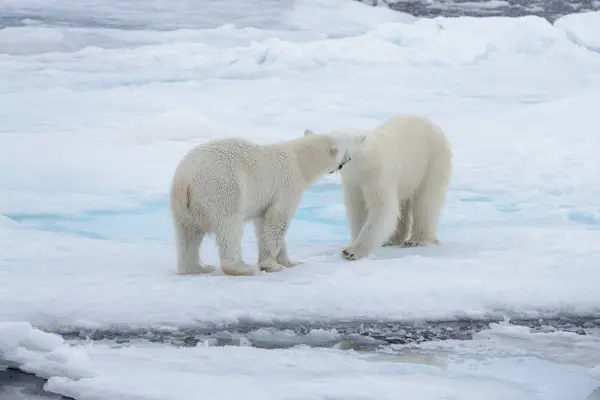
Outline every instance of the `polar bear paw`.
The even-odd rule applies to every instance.
[[[215,271],[216,269],[214,266],[210,265],[201,264],[197,264],[195,265],[187,266],[180,268],[177,269],[177,274],[180,275],[205,274],[207,274]]]
[[[428,241],[414,240],[408,240],[403,242],[400,246],[401,247],[405,248],[420,247],[424,247],[433,244],[439,244],[439,241],[436,239]]]
[[[299,265],[304,263],[301,261],[294,261],[287,259],[283,260],[279,260],[278,258],[277,263],[281,265],[282,265],[287,268],[290,268]]]
[[[282,264],[289,268],[302,264],[304,263],[302,261],[298,261],[288,260],[290,261],[284,264]]]
[[[282,270],[286,268],[285,266],[280,264],[276,262],[264,262],[259,264],[260,271],[264,271],[269,273],[282,271]]]
[[[238,263],[229,265],[222,265],[221,269],[226,275],[235,276],[246,276],[255,275],[256,271],[243,262]]]
[[[351,245],[346,248],[342,250],[342,255],[345,259],[350,260],[357,260],[366,256],[368,253],[367,249],[360,245]]]
[[[400,247],[407,248],[417,247],[421,247],[425,245],[424,242],[412,240],[406,240],[408,241],[404,241],[400,246]]]

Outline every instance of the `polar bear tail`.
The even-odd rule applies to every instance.
[[[195,216],[193,205],[193,188],[189,183],[184,180],[175,179],[171,187],[170,198],[170,205],[175,236],[175,241],[177,252],[177,267],[176,269],[178,274],[203,274],[212,272],[215,268],[212,266],[201,263],[199,252],[202,241],[206,234],[200,221]]]
[[[175,181],[172,185],[171,190],[171,195],[170,197],[172,212],[177,215],[182,216],[190,212],[192,192],[189,184],[184,184],[180,182]]]

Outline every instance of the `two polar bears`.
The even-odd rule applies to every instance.
[[[272,273],[299,263],[289,259],[285,242],[286,232],[303,193],[312,183],[325,174],[341,171],[345,205],[350,225],[351,242],[342,252],[344,257],[351,260],[362,258],[383,244],[407,247],[438,243],[436,234],[452,170],[452,156],[449,144],[442,130],[424,117],[399,115],[365,135],[335,134],[315,134],[307,130],[303,138],[267,145],[259,145],[240,139],[217,140],[194,148],[183,158],[176,170],[171,189],[171,210],[175,231],[178,261],[177,272],[181,274],[211,272],[215,267],[202,264],[199,257],[200,244],[206,234],[215,234],[223,272],[229,275],[251,275],[255,272],[242,261],[241,242],[245,223],[252,219],[258,240],[259,268]]]

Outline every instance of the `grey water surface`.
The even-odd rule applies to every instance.
[[[367,4],[386,4],[392,9],[423,17],[435,17],[439,16],[450,17],[468,16],[475,17],[487,17],[496,16],[519,17],[529,15],[540,16],[553,23],[557,18],[569,14],[600,10],[600,0],[473,0],[437,0],[433,1],[421,0],[357,0]]]

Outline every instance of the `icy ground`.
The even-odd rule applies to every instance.
[[[202,10],[187,2],[107,0],[61,1],[4,0],[1,20],[11,22],[0,34],[0,363],[49,379],[45,389],[78,399],[196,399],[201,391],[216,399],[396,399],[399,393],[410,399],[544,399],[588,399],[600,384],[600,344],[597,327],[600,316],[600,244],[598,99],[600,95],[600,12],[568,15],[551,23],[542,17],[423,19],[353,1],[331,0],[210,2]],[[417,249],[381,249],[368,259],[350,263],[339,258],[348,236],[338,176],[327,176],[306,193],[287,237],[291,255],[306,263],[280,273],[236,278],[221,275],[182,277],[174,275],[174,251],[166,198],[170,179],[180,158],[192,145],[223,136],[242,136],[262,143],[296,137],[305,129],[372,128],[400,111],[428,115],[448,132],[455,154],[455,169],[440,232],[443,246]],[[247,262],[256,262],[255,242],[250,226],[244,242]],[[214,241],[208,239],[202,249],[206,262],[218,263]],[[467,337],[446,332],[443,327],[468,331]],[[523,322],[521,327],[499,322],[506,318]]]

